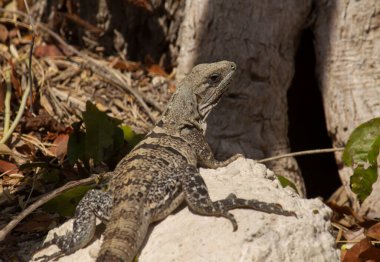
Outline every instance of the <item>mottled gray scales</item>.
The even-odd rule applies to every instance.
[[[237,208],[247,208],[287,216],[294,216],[294,213],[282,209],[280,205],[252,200],[241,199],[232,194],[225,199],[213,202],[209,196],[207,187],[199,173],[199,167],[214,168],[226,166],[241,155],[236,155],[225,161],[217,161],[204,137],[206,129],[206,119],[212,108],[216,106],[231,80],[237,66],[232,62],[223,61],[214,63],[197,65],[179,85],[168,104],[167,108],[154,128],[117,166],[109,183],[107,192],[90,190],[77,207],[73,231],[64,236],[55,238],[50,244],[54,243],[58,245],[62,253],[68,254],[86,245],[92,238],[95,228],[95,217],[101,218],[103,222],[107,223],[103,243],[97,261],[133,261],[145,237],[150,223],[163,219],[176,209],[179,205],[185,201],[193,212],[202,215],[225,217],[231,221],[234,230],[237,230],[238,224],[229,210]]]
[[[72,232],[68,232],[66,236],[60,236],[54,235],[54,238],[50,241],[45,243],[41,248],[54,244],[58,246],[66,254],[70,254],[83,247],[93,238],[96,226],[96,217],[98,217],[101,221],[105,223],[109,220],[113,203],[112,197],[109,193],[98,190],[90,190],[81,200],[78,205],[75,213]],[[43,260],[47,260],[62,255],[62,252],[58,252],[48,257],[43,257]]]

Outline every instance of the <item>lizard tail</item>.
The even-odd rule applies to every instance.
[[[137,253],[139,248],[142,244],[147,232],[149,224],[144,217],[142,209],[137,205],[129,205],[129,207],[125,207],[121,209],[116,208],[112,213],[110,221],[116,221],[111,224],[108,224],[104,236],[104,241],[101,247],[97,260],[97,262],[122,262],[120,261],[132,262]]]

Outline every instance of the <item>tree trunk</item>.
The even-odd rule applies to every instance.
[[[207,136],[219,158],[225,158],[236,153],[243,153],[248,157],[257,159],[289,152],[289,145],[287,137],[288,124],[286,95],[294,74],[294,59],[301,33],[307,22],[312,5],[312,1],[307,0],[267,1],[187,1],[184,20],[181,28],[179,42],[180,49],[178,75],[182,76],[191,69],[194,64],[226,59],[236,62],[238,66],[238,71],[231,87],[216,109],[211,114],[208,120],[209,126]],[[293,181],[301,194],[305,195],[305,187],[296,162],[293,158],[285,158],[272,163],[271,168],[278,174],[283,175]]]
[[[335,146],[339,147],[344,146],[355,127],[362,123],[380,115],[380,37],[380,1],[372,0],[358,1],[348,0],[340,1],[317,1],[317,21],[315,27],[315,34],[318,75],[322,92],[324,103],[327,126],[329,132]],[[337,153],[336,158],[340,168],[340,176],[345,189],[355,208],[361,215],[376,216],[380,214],[380,187],[379,178],[373,189],[373,193],[364,202],[361,207],[349,186],[352,169],[344,168],[341,159],[341,153]]]

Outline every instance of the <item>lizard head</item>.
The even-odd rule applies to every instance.
[[[188,75],[180,82],[177,90],[173,95],[168,104],[167,108],[163,114],[161,120],[157,122],[157,126],[162,127],[179,129],[177,127],[194,127],[205,132],[206,128],[206,124],[205,120],[213,107],[216,106],[232,78],[232,76],[236,69],[236,64],[228,61],[220,61],[220,62],[205,64],[200,64],[194,67]]]
[[[232,62],[228,61],[221,61],[216,63],[204,64],[200,64],[194,67],[190,73],[185,79],[185,81],[190,81],[188,86],[192,86],[197,102],[198,106],[199,113],[202,119],[205,120],[213,107],[216,106],[227,87],[232,78],[232,76],[236,70],[236,64]]]

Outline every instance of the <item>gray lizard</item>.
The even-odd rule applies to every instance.
[[[133,261],[147,233],[148,227],[151,223],[164,219],[185,201],[190,209],[197,214],[212,216],[224,217],[230,220],[235,231],[239,226],[229,210],[239,208],[248,208],[264,212],[287,216],[296,216],[293,212],[283,210],[279,204],[241,199],[232,194],[225,199],[214,202],[210,199],[206,185],[199,173],[199,167],[216,168],[225,166],[237,159],[240,155],[236,155],[225,161],[217,161],[205,139],[204,134],[206,130],[206,119],[212,108],[216,106],[229,84],[236,69],[235,63],[227,61],[222,61],[214,63],[196,65],[178,86],[177,90],[173,95],[161,119],[154,128],[126,157],[122,159],[113,172],[107,191],[90,190],[80,202],[77,208],[73,227],[73,231],[63,236],[56,236],[48,244],[55,244],[61,249],[60,253],[69,254],[86,245],[93,237],[95,230],[95,217],[99,218],[107,224],[104,239],[97,261]]]

